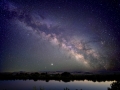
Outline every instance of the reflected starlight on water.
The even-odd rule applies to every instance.
[[[19,80],[11,81],[7,80],[9,81],[0,81],[0,87],[1,89],[5,89],[10,90],[8,89],[15,90],[33,90],[33,88],[41,89],[40,88],[40,87],[45,89],[46,90],[50,90],[48,89],[55,90],[62,90],[67,87],[68,88],[71,90],[81,89],[84,90],[107,90],[108,87],[110,87],[110,85],[113,81],[98,82],[88,81],[87,80],[83,81],[73,81],[65,83],[66,82],[58,81],[51,80],[48,82],[44,81],[40,81],[26,80],[27,81]],[[15,83],[15,87],[14,85]],[[7,84],[7,88],[6,86]]]

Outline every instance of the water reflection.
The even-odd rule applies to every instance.
[[[85,90],[108,90],[106,89],[110,90],[114,90],[110,88],[109,89],[107,88],[111,86],[109,85],[114,82],[112,81],[99,82],[87,81],[88,80],[80,81],[76,81],[76,80],[68,82],[59,81],[51,80],[48,82],[39,80],[39,81],[28,80],[24,81],[22,80],[18,80],[12,81],[14,80],[10,80],[6,81],[0,81],[0,90],[6,90],[4,89],[9,90],[69,90],[67,89],[72,90],[82,90],[80,89]]]

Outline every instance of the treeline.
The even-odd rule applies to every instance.
[[[49,80],[56,80],[60,81],[61,80],[65,82],[68,82],[76,80],[86,80],[95,82],[98,81],[96,82],[107,81],[115,81],[113,80],[118,81],[120,81],[120,74],[102,74],[104,75],[100,74],[88,74],[84,75],[84,74],[77,75],[73,75],[68,72],[65,72],[61,74],[57,73],[59,74],[48,74],[47,72],[45,73],[40,73],[37,72],[33,73],[15,73],[17,74],[13,73],[0,73],[0,80],[35,80],[33,81],[42,80],[46,80],[47,83]]]

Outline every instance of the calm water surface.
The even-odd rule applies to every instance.
[[[44,88],[46,90],[64,90],[65,87],[69,88],[70,90],[74,90],[78,89],[81,90],[79,89],[86,90],[107,90],[108,87],[110,87],[110,85],[113,81],[98,82],[88,81],[87,80],[83,81],[76,81],[66,82],[60,81],[50,80],[49,82],[43,81],[39,80],[41,81],[26,80],[26,81],[21,80],[17,80],[13,81],[14,80],[10,80],[6,81],[0,81],[0,90],[6,89],[7,90],[35,90],[35,88],[38,90],[40,90],[40,87]]]

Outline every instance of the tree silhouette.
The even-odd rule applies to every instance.
[[[120,90],[120,81],[115,81],[117,82],[113,82],[111,85],[111,88],[108,88],[108,90]]]
[[[64,72],[60,75],[67,77],[71,75],[69,72]]]

